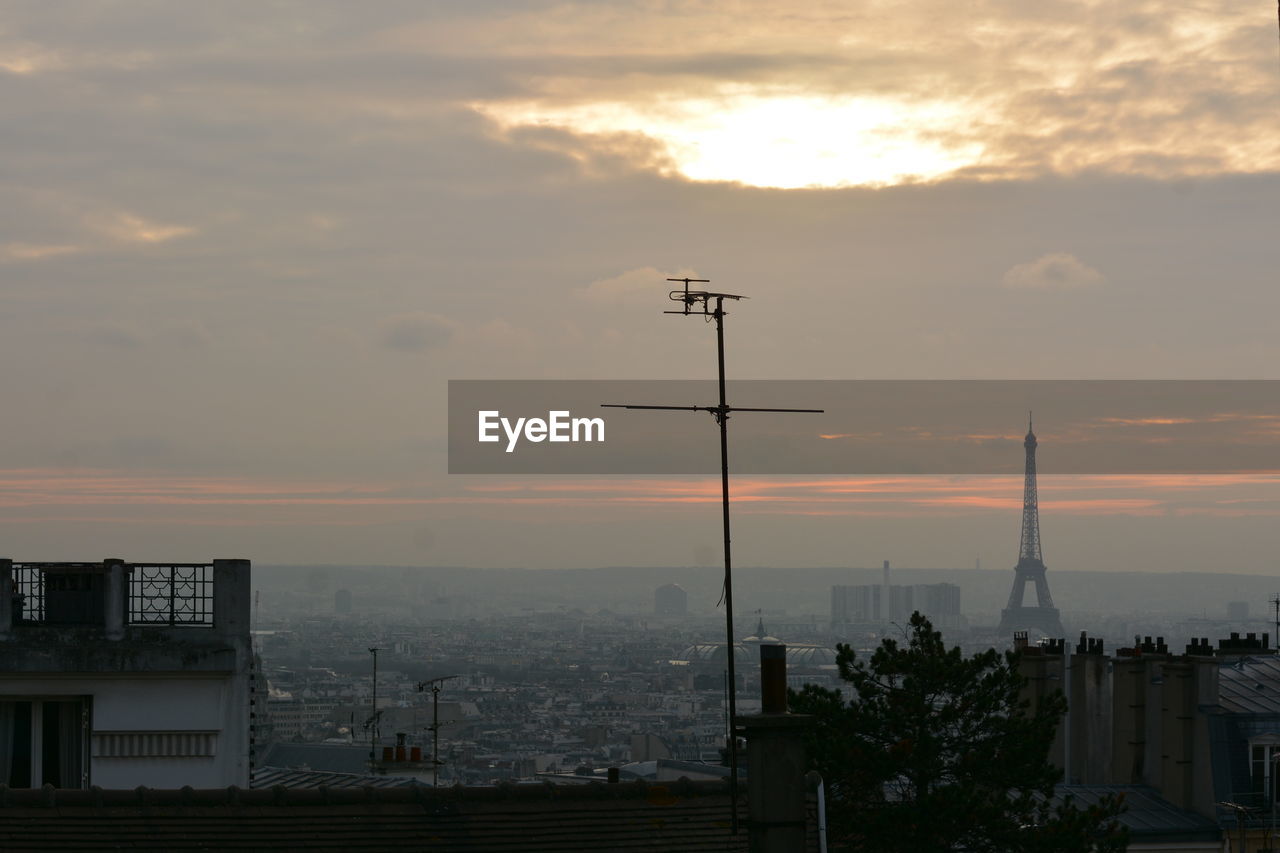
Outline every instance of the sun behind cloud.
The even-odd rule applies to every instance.
[[[983,153],[982,145],[955,132],[967,123],[962,106],[939,101],[913,102],[883,98],[741,92],[714,97],[683,98],[650,102],[614,102],[556,105],[522,102],[473,104],[474,108],[498,122],[503,128],[550,127],[589,137],[604,137],[615,134],[642,134],[658,143],[679,175],[689,180],[735,182],[758,187],[791,189],[812,187],[883,186],[934,180],[979,163]]]

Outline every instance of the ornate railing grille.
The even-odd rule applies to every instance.
[[[213,573],[211,564],[168,564],[160,565],[132,564],[130,570],[128,609],[128,620],[131,625],[213,626]]]
[[[14,562],[12,568],[15,595],[21,596],[20,611],[16,610],[15,615],[28,622],[44,622],[44,574],[40,563],[22,563]]]

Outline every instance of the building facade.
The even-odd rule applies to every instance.
[[[207,788],[249,785],[251,762],[251,717],[250,566],[248,560],[218,560],[204,564],[127,564],[117,559],[94,563],[22,563],[0,559],[0,783],[16,789],[51,784],[59,788]]]

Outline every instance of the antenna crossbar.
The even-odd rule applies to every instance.
[[[690,283],[709,283],[710,280],[683,278],[668,278],[667,281],[684,283],[684,290],[673,290],[669,292],[669,300],[683,303],[683,309],[678,311],[667,311],[662,313],[687,315],[694,312],[690,309],[700,303],[702,307],[701,313],[708,316],[722,317],[725,313],[722,307],[723,299],[740,300],[746,298],[740,295],[699,290],[689,290]],[[712,310],[710,302],[716,300],[716,306]]]
[[[657,405],[623,404],[601,404],[601,407],[648,410],[701,411],[717,413],[722,412],[726,413],[738,411],[755,412],[810,413],[824,413],[825,409],[777,408],[741,407],[729,406],[679,406]]]

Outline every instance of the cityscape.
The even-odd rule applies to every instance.
[[[1277,853],[1280,849],[1280,304],[1274,244],[1280,225],[1280,3],[938,2],[706,0],[487,0],[465,3],[10,1],[0,12],[0,199],[0,757],[0,851],[449,851],[453,853]]]

